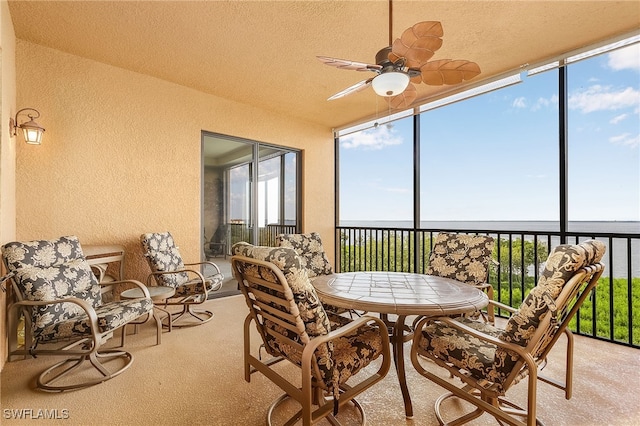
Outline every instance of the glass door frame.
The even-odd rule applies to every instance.
[[[273,245],[275,233],[281,233],[300,232],[302,215],[302,152],[297,149],[211,132],[202,130],[201,135],[201,200],[200,225],[204,232],[205,219],[205,173],[206,161],[205,145],[210,138],[219,139],[251,145],[251,160],[244,163],[249,165],[250,174],[249,203],[249,222],[248,227],[250,234],[250,243],[254,244]],[[271,225],[266,235],[261,235],[261,229],[259,225],[259,187],[258,183],[261,163],[260,152],[266,148],[274,153],[281,152],[281,156],[279,176],[279,186],[280,190],[278,202],[279,213],[278,222],[275,227]],[[286,225],[285,198],[285,179],[286,175],[284,156],[288,154],[295,154],[295,224]],[[218,196],[222,198],[223,206],[223,220],[227,221],[231,219],[228,215],[229,211],[230,193],[228,175],[229,168],[224,171],[224,181],[222,187],[222,191]],[[201,248],[207,242],[203,231],[201,237]],[[237,166],[242,163],[232,165]],[[203,249],[203,258],[205,258]]]

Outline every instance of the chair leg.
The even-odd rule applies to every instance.
[[[268,410],[266,419],[267,423],[267,426],[273,426],[274,424],[272,420],[274,412],[275,412],[276,408],[286,401],[292,398],[287,394],[283,394],[278,398],[270,405]],[[298,410],[283,426],[287,426],[294,425],[302,416],[302,410]]]
[[[157,345],[161,345],[161,339],[162,331],[164,326],[163,322],[163,318],[160,317],[159,311],[166,313],[167,325],[168,332],[171,332],[173,327],[173,315],[169,311],[164,308],[154,304],[153,317],[156,321]]]
[[[266,418],[267,426],[274,426],[273,416],[279,406],[283,404],[286,401],[294,399],[287,394],[283,394],[272,403],[269,407]],[[351,399],[350,401],[360,414],[360,425],[364,426],[367,424],[365,412],[363,408],[357,400]],[[302,409],[300,409],[289,418],[282,426],[292,426],[299,422],[302,416]],[[332,426],[342,426],[341,422],[331,412],[324,417]],[[321,389],[316,389],[320,392],[316,394],[316,399],[323,401],[322,405],[327,404],[333,405],[333,398],[326,398],[321,395],[322,391]]]
[[[171,314],[172,317],[169,321],[172,327],[181,328],[186,327],[190,327],[200,325],[205,323],[213,319],[214,315],[211,311],[205,310],[195,310],[191,304],[184,304],[182,311],[175,313]],[[195,318],[196,321],[188,322],[185,323],[184,318],[190,317]],[[183,321],[182,323],[179,323],[181,320]]]
[[[443,402],[448,399],[456,396],[453,393],[449,392],[440,396],[436,401],[434,405],[434,409],[436,417],[440,425],[457,426],[468,422],[472,420],[481,416],[485,412],[481,409],[477,408],[473,411],[458,418],[454,420],[449,422],[445,422],[442,415],[440,407]]]
[[[464,401],[464,399],[456,395],[451,392],[447,392],[439,397],[434,404],[434,409],[436,417],[440,425],[453,426],[457,426],[465,424],[485,414],[493,415],[492,413],[479,407],[474,410],[455,419],[446,422],[442,413],[441,404],[446,400],[452,398],[456,398]],[[468,393],[495,407],[498,410],[509,415],[521,417],[526,420],[527,418],[527,411],[510,401],[503,398],[495,398],[484,396],[480,396],[478,392],[474,389],[468,389]],[[510,421],[494,416],[495,420],[501,425],[509,424],[512,425],[524,425],[524,422]],[[538,419],[534,419],[537,426],[544,426],[544,423]]]
[[[83,389],[103,382],[115,377],[123,372],[130,366],[133,361],[133,355],[125,351],[117,350],[106,350],[98,352],[93,352],[89,354],[67,359],[57,363],[47,369],[40,374],[37,379],[37,388],[50,392],[59,392]],[[86,364],[87,360],[99,374],[98,378],[84,380],[79,382],[57,385],[53,384],[81,366]],[[104,362],[114,361],[120,359],[125,363],[112,372],[104,366]],[[103,363],[99,359],[104,359]]]
[[[133,321],[123,325],[121,328],[121,340],[120,347],[124,347],[126,339],[126,328],[130,325],[134,327],[133,335],[138,333],[138,326],[145,323],[150,321],[151,319],[156,317],[155,311],[156,307],[151,313],[145,314],[148,316],[142,321]],[[157,339],[157,344],[160,344],[160,340],[159,335]]]

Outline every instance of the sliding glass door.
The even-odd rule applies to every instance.
[[[203,132],[203,193],[202,200],[203,244],[205,257],[227,256],[233,243],[243,241],[260,245],[274,245],[276,234],[288,232],[297,232],[299,222],[299,181],[300,153],[295,150],[217,134]]]

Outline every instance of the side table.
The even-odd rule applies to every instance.
[[[147,288],[154,303],[154,311],[153,316],[157,325],[157,344],[161,344],[162,326],[162,320],[158,314],[157,310],[163,311],[167,314],[168,322],[168,331],[171,332],[172,328],[172,316],[170,312],[165,309],[157,306],[175,294],[175,288],[166,286],[149,286]],[[121,298],[130,299],[143,297],[142,291],[138,288],[134,288],[123,291],[120,295]]]

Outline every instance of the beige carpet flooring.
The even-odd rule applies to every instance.
[[[1,424],[113,425],[264,425],[268,405],[283,392],[262,376],[256,373],[250,383],[244,382],[242,360],[242,325],[247,309],[241,295],[211,300],[205,304],[217,314],[208,324],[163,333],[161,346],[155,346],[155,328],[150,324],[141,325],[137,334],[127,336],[127,348],[135,357],[133,365],[120,376],[99,385],[80,391],[61,393],[45,393],[32,389],[38,373],[53,363],[56,358],[41,356],[36,359],[19,360],[7,363],[1,373]],[[640,354],[639,350],[577,337],[574,389],[574,398],[566,401],[562,392],[543,383],[539,384],[538,416],[549,425],[615,425],[640,425],[640,398],[637,390],[640,383]],[[359,399],[367,412],[369,425],[436,425],[432,402],[444,391],[413,371],[407,354],[409,388],[413,399],[415,415],[413,419],[405,419],[401,395],[393,366],[386,378],[363,394]],[[563,347],[558,347],[553,355],[546,373],[560,378],[563,372],[557,361],[563,357]],[[526,381],[513,388],[517,402],[523,403],[526,390]],[[471,424],[480,425],[496,424],[490,416],[485,416]],[[285,374],[295,377],[297,370],[292,366],[278,365]],[[26,421],[14,418],[20,413],[29,417]],[[455,413],[460,409],[452,402],[449,409]],[[37,418],[47,415],[58,417],[53,419]]]

